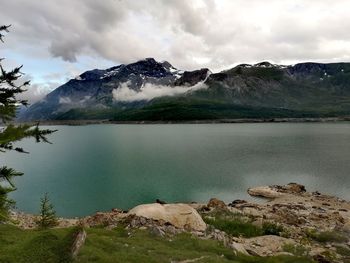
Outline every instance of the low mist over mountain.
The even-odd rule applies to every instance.
[[[126,65],[121,65],[104,70],[96,69],[85,72],[56,89],[40,101],[32,105],[20,115],[20,120],[105,119],[126,121],[157,120],[189,120],[247,118],[304,117],[317,117],[342,116],[350,114],[350,63],[333,63],[329,64],[313,63],[302,63],[291,66],[277,65],[265,61],[254,65],[242,64],[230,69],[217,73],[213,73],[207,68],[191,71],[185,71],[177,69],[168,62],[157,62],[152,57],[138,62]]]

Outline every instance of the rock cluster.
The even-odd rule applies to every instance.
[[[182,228],[178,228],[168,222],[167,222],[163,220],[157,220],[140,216],[137,216],[133,214],[131,214],[124,218],[122,222],[125,224],[126,222],[126,229],[135,229],[135,228],[147,230],[145,229],[148,229],[152,235],[164,237],[166,235],[175,235],[186,231],[186,230]]]
[[[116,226],[121,217],[124,215],[123,211],[116,209],[111,210],[113,211],[107,212],[97,212],[96,214],[89,216],[80,219],[79,224],[85,226],[85,227],[104,226]]]
[[[291,183],[283,186],[263,186],[248,189],[248,193],[253,196],[257,196],[266,198],[267,202],[258,204],[241,201],[235,201],[228,205],[232,211],[252,216],[256,222],[268,221],[280,224],[288,231],[288,240],[280,239],[271,240],[269,236],[266,236],[253,238],[255,246],[248,240],[243,241],[245,249],[251,254],[264,255],[275,254],[281,253],[281,243],[286,245],[286,241],[298,244],[302,244],[308,250],[309,255],[313,257],[316,262],[345,262],[346,256],[338,254],[337,247],[345,247],[346,251],[350,251],[350,202],[338,198],[334,196],[325,195],[318,192],[308,193],[303,185]],[[277,250],[269,246],[269,244],[274,244],[274,246],[280,246]],[[269,242],[259,242],[267,238]],[[342,240],[336,236],[343,236]]]
[[[207,206],[207,207],[211,208],[222,209],[226,209],[227,206],[226,205],[223,201],[216,198],[211,198],[208,203]]]
[[[36,222],[38,221],[38,217],[37,215],[29,214],[18,211],[11,211],[10,213],[10,217],[12,221],[13,222],[18,226],[24,229],[33,229],[38,227]],[[77,225],[81,219],[77,218],[58,218],[58,223],[57,227],[62,228],[73,226]]]

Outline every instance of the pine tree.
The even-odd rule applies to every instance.
[[[57,225],[58,223],[55,210],[54,210],[53,206],[50,202],[48,195],[46,192],[43,198],[41,198],[40,212],[40,216],[37,222],[37,223],[40,228],[47,228],[52,227]]]
[[[29,153],[22,148],[14,146],[14,143],[19,141],[25,138],[32,137],[38,142],[48,142],[45,136],[53,132],[52,130],[43,130],[39,129],[38,124],[35,126],[25,124],[23,125],[17,125],[10,123],[15,117],[19,106],[27,106],[28,104],[26,100],[18,100],[15,96],[26,91],[25,88],[29,86],[30,82],[29,81],[21,82],[20,79],[23,74],[21,71],[22,66],[20,66],[8,71],[5,70],[2,64],[4,58],[0,58],[0,125],[4,127],[0,129],[0,154],[11,150],[23,153]],[[8,217],[8,210],[14,206],[14,201],[8,198],[8,193],[17,189],[15,187],[12,180],[12,178],[23,174],[14,170],[14,169],[4,166],[0,168],[0,222],[6,220]],[[10,25],[6,26],[0,26],[0,41],[3,42],[4,33],[9,32]]]

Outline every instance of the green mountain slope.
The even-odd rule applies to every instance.
[[[120,87],[108,85],[108,90],[103,91],[106,103],[100,100],[98,105],[94,104],[71,106],[65,110],[56,111],[48,104],[42,105],[38,104],[31,107],[36,116],[45,116],[44,119],[74,120],[79,119],[108,119],[118,121],[168,121],[229,119],[244,118],[288,118],[311,117],[337,117],[350,115],[350,63],[333,63],[329,64],[313,63],[302,63],[291,66],[274,65],[267,62],[262,62],[254,65],[243,64],[222,72],[208,75],[203,82],[204,75],[209,73],[206,69],[183,74],[181,79],[168,83],[167,88],[186,88],[187,92],[176,95],[159,97],[150,99],[123,101],[116,101],[112,92]],[[66,94],[73,94],[76,98],[80,99],[75,90],[74,83],[69,86],[65,86]],[[94,90],[92,83],[84,92],[84,97],[89,93],[89,89]],[[142,86],[132,92],[142,92]],[[198,84],[202,85],[198,88],[191,88]],[[103,82],[99,90],[104,89]],[[83,89],[80,82],[79,90]],[[51,111],[55,114],[45,114]],[[157,86],[161,89],[166,86]]]

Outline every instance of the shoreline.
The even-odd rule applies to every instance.
[[[154,203],[146,204],[141,204],[128,211],[123,211],[116,208],[109,211],[99,212],[89,216],[74,218],[59,218],[58,228],[80,227],[83,233],[90,233],[89,229],[104,229],[104,231],[111,231],[121,227],[132,234],[138,231],[149,231],[152,235],[161,239],[172,238],[179,234],[184,233],[190,234],[193,238],[217,241],[233,251],[250,256],[266,257],[283,255],[294,256],[301,256],[298,252],[302,251],[304,256],[317,262],[344,262],[349,259],[350,245],[350,202],[333,195],[322,194],[317,191],[309,193],[302,184],[290,183],[285,185],[259,186],[247,189],[249,196],[265,198],[266,202],[262,203],[251,202],[246,200],[237,200],[227,203],[215,198],[211,198],[208,203],[168,203],[158,200]],[[11,211],[11,218],[15,225],[23,229],[33,229],[37,228],[35,221],[38,216],[16,211]],[[236,223],[238,228],[232,228]],[[258,232],[252,235],[253,230]]]
[[[329,123],[346,122],[350,122],[350,116],[346,116],[344,117],[331,117],[309,118],[266,118],[262,119],[258,118],[251,118],[229,119],[198,120],[191,120],[187,121],[183,120],[177,121],[114,121],[106,119],[104,120],[52,120],[38,121],[18,122],[14,122],[14,124],[23,124],[36,125],[38,122],[40,125],[53,126],[58,125],[81,126],[87,125],[106,124],[130,125],[131,124],[150,124],[148,125],[157,124],[233,124],[256,123]]]
[[[210,207],[211,200],[215,199],[219,203],[219,206],[224,205],[234,207],[238,206],[247,207],[253,207],[257,208],[266,206],[270,206],[270,204],[287,203],[289,204],[294,203],[306,205],[316,202],[317,199],[323,198],[328,199],[332,202],[337,203],[340,209],[344,205],[349,207],[349,211],[342,211],[343,209],[339,210],[346,213],[346,217],[349,217],[349,224],[350,222],[350,201],[328,193],[321,193],[318,191],[311,192],[307,191],[304,185],[294,183],[290,183],[286,185],[257,186],[247,189],[247,193],[250,198],[246,199],[238,199],[234,200],[230,203],[226,203],[214,197],[210,198],[209,203],[193,201],[191,202],[182,202],[182,201],[170,203],[163,202],[157,199],[154,203],[165,204],[185,204],[198,210],[203,207],[208,206]],[[80,220],[92,217],[96,215],[112,213],[126,214],[135,207],[145,204],[139,204],[127,210],[125,210],[118,208],[112,208],[111,210],[103,211],[97,211],[94,213],[82,216],[77,216],[67,217],[57,215],[59,220],[67,221],[72,220],[76,223]],[[11,217],[24,216],[24,219],[38,217],[38,215],[22,211],[17,209],[10,210]],[[325,202],[321,202],[321,206],[330,206],[329,204],[325,204]],[[217,203],[213,206],[217,207]],[[241,205],[243,204],[248,204],[250,205]]]

